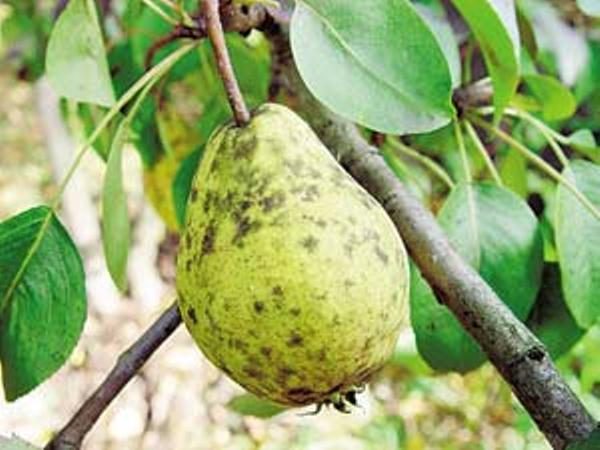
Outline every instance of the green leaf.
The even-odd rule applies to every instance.
[[[42,450],[30,444],[25,441],[14,435],[10,439],[0,436],[0,450]]]
[[[79,253],[66,231],[50,209],[43,206],[30,209],[0,224],[0,331],[0,357],[3,381],[6,398],[11,401],[25,394],[37,386],[62,366],[78,341],[86,316],[86,298],[84,272]]]
[[[126,194],[123,187],[122,170],[122,153],[129,136],[131,123],[150,90],[159,79],[153,79],[140,93],[125,118],[120,122],[112,142],[107,164],[102,193],[102,229],[103,247],[108,269],[111,276],[116,285],[123,292],[127,286],[126,272],[130,241],[130,228]]]
[[[503,0],[453,0],[454,4],[467,22],[479,43],[483,53],[487,67],[493,82],[494,90],[495,120],[499,119],[504,108],[508,105],[516,90],[519,78],[520,42],[514,3]]]
[[[443,8],[438,9],[433,7],[415,3],[414,7],[421,17],[427,24],[435,36],[441,49],[444,54],[449,67],[452,81],[452,88],[458,87],[461,82],[461,62],[457,39],[451,26],[445,16],[445,12]]]
[[[194,152],[183,161],[180,166],[173,182],[172,189],[173,200],[178,223],[183,227],[185,222],[187,203],[193,179],[198,167],[202,154],[203,149]]]
[[[123,187],[122,172],[122,154],[129,130],[129,122],[123,119],[120,124],[114,137],[108,159],[102,193],[102,233],[104,254],[109,272],[116,285],[121,291],[125,291],[127,287],[127,281],[126,272],[130,241],[130,228],[126,194]]]
[[[547,121],[560,120],[570,118],[575,112],[577,107],[575,98],[569,89],[556,79],[546,75],[530,74],[523,77],[524,82],[537,101],[543,117]]]
[[[46,67],[48,77],[53,87],[60,96],[83,102],[93,103],[109,107],[115,103],[115,99],[101,33],[94,1],[90,0],[71,0],[66,8],[57,21],[50,36],[46,57]]]
[[[461,183],[451,193],[439,214],[439,221],[454,247],[465,260],[476,269],[520,320],[524,320],[532,307],[540,285],[543,260],[543,242],[536,218],[525,202],[509,191],[488,183],[472,185]],[[452,314],[437,301],[429,286],[413,271],[411,289],[411,320],[415,331],[419,352],[432,367],[441,371],[455,370],[463,373],[476,368],[485,361],[485,357],[473,339],[466,333]]]
[[[565,303],[562,292],[560,270],[557,264],[547,264],[544,269],[541,288],[534,308],[527,321],[527,325],[545,345],[553,359],[558,358],[569,351],[585,333],[583,329],[577,326]]]
[[[556,242],[563,283],[563,290],[567,304],[577,323],[582,327],[587,329],[597,321],[600,314],[600,303],[597,296],[600,291],[600,220],[593,216],[568,189],[560,184],[557,190],[556,217],[555,222]],[[600,208],[600,166],[584,161],[577,160],[572,162],[562,174],[568,179],[598,208]]]
[[[312,93],[329,108],[348,119],[375,130],[388,133],[403,134],[430,131],[447,124],[454,113],[451,103],[451,74],[443,52],[434,34],[408,0],[372,0],[369,4],[369,13],[365,14],[364,3],[341,0],[302,0],[297,2],[291,25],[291,44],[294,58],[303,79]]]
[[[578,6],[584,14],[594,17],[600,17],[600,0],[577,0],[577,4]]]
[[[252,416],[264,419],[270,418],[287,410],[286,408],[261,399],[250,393],[246,393],[235,397],[227,404],[228,408],[236,412],[245,416]]]
[[[500,175],[505,186],[522,198],[526,197],[528,193],[527,172],[527,162],[524,156],[516,150],[509,148],[501,162],[499,168]]]
[[[595,162],[600,162],[600,148],[597,143],[593,133],[588,129],[579,129],[567,137],[569,145],[591,159]]]
[[[600,447],[600,428],[595,429],[588,438],[582,441],[577,442],[568,446],[566,450],[598,450]]]

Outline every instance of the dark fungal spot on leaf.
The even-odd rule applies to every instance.
[[[319,242],[314,236],[310,235],[302,239],[301,244],[309,253],[313,253],[316,249],[319,243]]]
[[[295,332],[292,332],[289,338],[286,343],[288,347],[300,347],[304,345],[304,341],[303,337],[299,333],[294,331]]]
[[[295,307],[290,309],[290,312],[293,316],[298,317],[301,313],[301,309],[299,307]]]
[[[195,326],[198,322],[198,321],[195,309],[192,307],[188,307],[187,312],[187,314],[190,319]]]
[[[254,309],[257,314],[262,314],[263,310],[264,312],[265,307],[264,303],[259,301],[255,301],[253,307],[254,305]]]
[[[282,367],[277,370],[277,374],[276,381],[281,385],[286,386],[290,377],[296,374],[296,371],[289,367],[283,366],[285,367]]]
[[[384,265],[387,265],[389,260],[389,258],[387,254],[378,246],[380,245],[375,245],[374,250],[375,253],[377,257],[381,260]]]

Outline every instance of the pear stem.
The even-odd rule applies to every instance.
[[[218,71],[223,82],[226,93],[237,125],[241,127],[245,126],[250,120],[250,114],[243,97],[231,63],[225,40],[223,27],[221,21],[219,7],[219,0],[202,0],[202,11],[206,26],[207,34],[212,46],[216,60]]]

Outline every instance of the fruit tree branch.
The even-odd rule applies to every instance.
[[[123,353],[119,357],[114,367],[94,393],[88,398],[61,431],[46,445],[44,450],[76,450],[80,448],[83,440],[102,414],[112,401],[135,375],[156,350],[174,331],[182,322],[177,304],[173,304]]]
[[[287,78],[287,84],[296,94],[296,109],[309,123],[350,174],[381,203],[388,213],[403,239],[411,256],[428,282],[442,297],[443,302],[459,320],[463,326],[477,341],[555,449],[563,449],[572,442],[586,438],[596,426],[595,421],[561,377],[543,345],[515,316],[473,268],[463,261],[451,245],[434,217],[401,183],[387,165],[379,152],[362,137],[355,125],[337,116],[320,104],[308,91],[301,80],[291,58],[274,62],[283,66],[281,70]],[[290,46],[283,33],[271,32],[271,41],[275,48],[274,55],[290,54],[276,46]]]

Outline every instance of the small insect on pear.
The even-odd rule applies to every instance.
[[[353,387],[345,393],[341,393],[337,392],[333,394],[328,398],[316,405],[316,409],[314,411],[302,414],[300,416],[318,415],[324,406],[328,407],[331,405],[338,411],[345,414],[350,414],[352,411],[351,407],[360,407],[357,397],[357,394],[364,392],[366,385],[360,385],[362,386]]]

